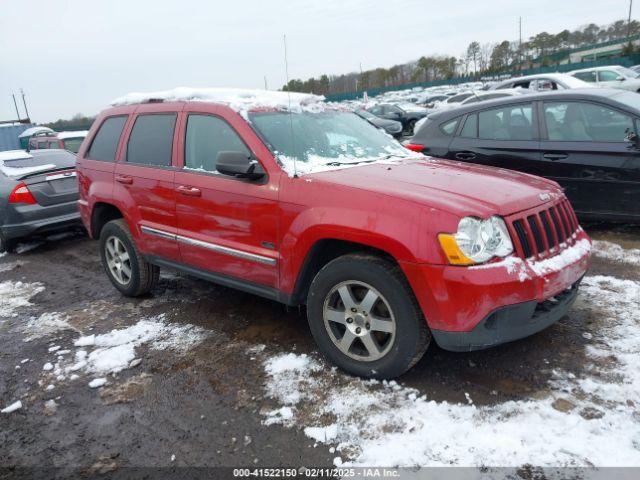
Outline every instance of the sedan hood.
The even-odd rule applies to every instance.
[[[474,215],[485,217],[495,214],[505,216],[540,205],[561,194],[562,190],[555,182],[538,177],[509,170],[451,161],[429,157],[421,159],[407,159],[396,161],[380,162],[313,174],[316,179],[375,192],[391,196],[400,197],[461,216]]]

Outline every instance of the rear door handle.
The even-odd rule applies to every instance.
[[[185,186],[181,185],[176,188],[177,191],[183,195],[189,196],[200,197],[201,195],[201,190],[197,188],[193,187]]]
[[[116,181],[123,184],[132,184],[133,182],[133,178],[128,176],[116,175],[115,178]]]
[[[460,152],[455,154],[455,158],[461,160],[471,160],[476,158],[475,154],[471,152]]]
[[[565,153],[557,153],[545,152],[547,153],[543,153],[543,158],[554,161],[565,159],[569,156]]]

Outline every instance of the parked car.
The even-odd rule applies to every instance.
[[[415,109],[409,110],[393,104],[379,104],[365,109],[369,112],[378,117],[390,120],[398,121],[402,124],[403,132],[408,135],[412,134],[416,122],[427,115],[428,111]]]
[[[587,83],[578,77],[567,74],[557,73],[550,73],[548,74],[538,74],[512,78],[497,83],[488,88],[491,90],[496,90],[520,88],[536,91],[559,90],[582,88],[588,88],[594,86]]]
[[[392,136],[397,137],[402,136],[403,126],[401,122],[378,117],[367,111],[363,109],[359,109],[355,111],[357,115],[366,120],[373,125],[378,128],[382,129]]]
[[[80,216],[77,208],[78,192],[75,169],[75,156],[64,150],[47,150],[27,152],[23,150],[0,152],[0,252],[11,250],[17,240],[36,234],[52,233],[80,225]]]
[[[29,139],[29,150],[52,149],[64,149],[76,154],[80,145],[89,131],[66,131],[64,132],[41,132],[34,135]]]
[[[635,65],[629,68],[635,72],[640,74],[640,65]]]
[[[474,92],[463,101],[450,106],[448,109],[489,100],[506,97],[521,95],[526,91],[522,89],[513,89],[511,90],[505,90],[497,92],[488,92],[482,91],[478,92]],[[428,117],[426,117],[417,121],[414,127],[414,134],[418,132],[423,124],[425,123]],[[439,109],[437,105],[434,111],[436,113]]]
[[[63,149],[62,143],[57,137],[55,132],[49,132],[43,131],[35,134],[30,137],[28,141],[28,145],[27,150],[58,149]]]
[[[600,87],[613,88],[627,90],[635,92],[640,92],[640,74],[630,69],[620,66],[609,66],[607,67],[598,67],[576,70],[568,73],[573,76],[588,83],[596,85]]]
[[[437,103],[445,101],[450,97],[450,95],[444,94],[436,94],[432,95],[428,95],[421,99],[420,104],[424,107],[430,109],[434,107]]]
[[[511,169],[545,177],[558,182],[564,189],[580,218],[592,220],[640,221],[640,149],[634,140],[640,119],[640,96],[630,92],[608,89],[587,89],[531,94],[527,96],[494,100],[432,115],[412,139],[407,148],[435,156]]]
[[[180,89],[125,96],[99,114],[77,156],[81,215],[91,237],[99,240],[103,267],[112,284],[125,295],[138,296],[154,288],[161,268],[173,269],[294,306],[305,305],[311,331],[323,355],[344,370],[363,377],[392,378],[402,374],[421,358],[431,339],[448,350],[474,350],[521,338],[543,329],[562,317],[577,296],[577,287],[588,266],[590,243],[557,183],[545,179],[489,168],[432,159],[410,152],[353,113],[331,109],[309,94],[290,94],[294,106],[287,112],[288,94],[279,92]],[[562,213],[562,226],[550,225],[547,238],[561,240],[552,247],[532,250],[527,239],[539,234],[526,219],[549,211]]]

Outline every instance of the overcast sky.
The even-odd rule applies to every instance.
[[[285,82],[283,59],[283,34],[287,34],[290,79],[357,71],[360,61],[364,69],[403,63],[427,54],[461,54],[470,41],[491,42],[518,38],[517,18],[523,16],[523,38],[544,30],[553,33],[591,23],[606,24],[627,16],[628,0],[540,0],[520,2],[509,0],[458,0],[451,2],[419,0],[372,1],[358,0],[241,0],[220,2],[213,0],[110,0],[0,0],[0,120],[16,118],[11,93],[24,88],[31,118],[39,123],[70,117],[76,113],[96,114],[114,98],[132,91],[147,91],[183,86],[219,86],[263,88],[266,74],[270,90],[280,88]]]

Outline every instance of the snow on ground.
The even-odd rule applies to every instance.
[[[547,398],[508,402],[488,407],[434,401],[414,390],[395,382],[366,381],[346,376],[314,358],[290,353],[268,358],[263,365],[268,377],[266,394],[278,402],[280,407],[266,414],[265,424],[277,423],[302,429],[310,437],[321,443],[334,444],[340,455],[335,462],[364,466],[496,466],[532,464],[544,466],[631,466],[640,463],[640,421],[635,404],[640,395],[640,344],[637,339],[640,325],[640,282],[593,275],[584,279],[575,309],[599,313],[603,319],[597,331],[592,332],[592,342],[586,350],[593,363],[580,379],[570,372],[557,371],[550,385],[551,394]],[[571,402],[572,407],[566,412],[552,407],[560,399]],[[613,356],[616,366],[603,367],[597,360]]]
[[[42,385],[52,381],[61,381],[79,372],[102,375],[115,374],[123,370],[134,367],[140,364],[140,360],[136,358],[136,349],[144,345],[156,350],[171,350],[179,353],[183,353],[201,342],[209,333],[205,330],[197,326],[168,323],[163,314],[154,317],[144,318],[132,325],[102,334],[93,334],[79,337],[74,343],[75,351],[68,350],[58,350],[51,352],[56,358],[50,366],[45,379],[41,381]],[[60,314],[50,314],[55,318],[61,319]],[[93,388],[100,386],[96,380]],[[58,325],[54,322],[54,327]]]
[[[44,286],[39,283],[27,283],[10,281],[0,282],[0,317],[17,317],[16,309],[26,307],[31,305],[30,298],[44,290]]]
[[[26,336],[25,340],[28,341],[50,335],[65,330],[77,330],[69,324],[65,316],[56,312],[47,312],[37,317],[31,317],[22,328]]]
[[[0,411],[0,413],[10,413],[22,408],[22,402],[19,400],[9,405]]]
[[[640,266],[640,249],[626,249],[615,243],[607,241],[595,240],[593,241],[594,253],[597,257],[618,262],[628,263],[634,265]]]

